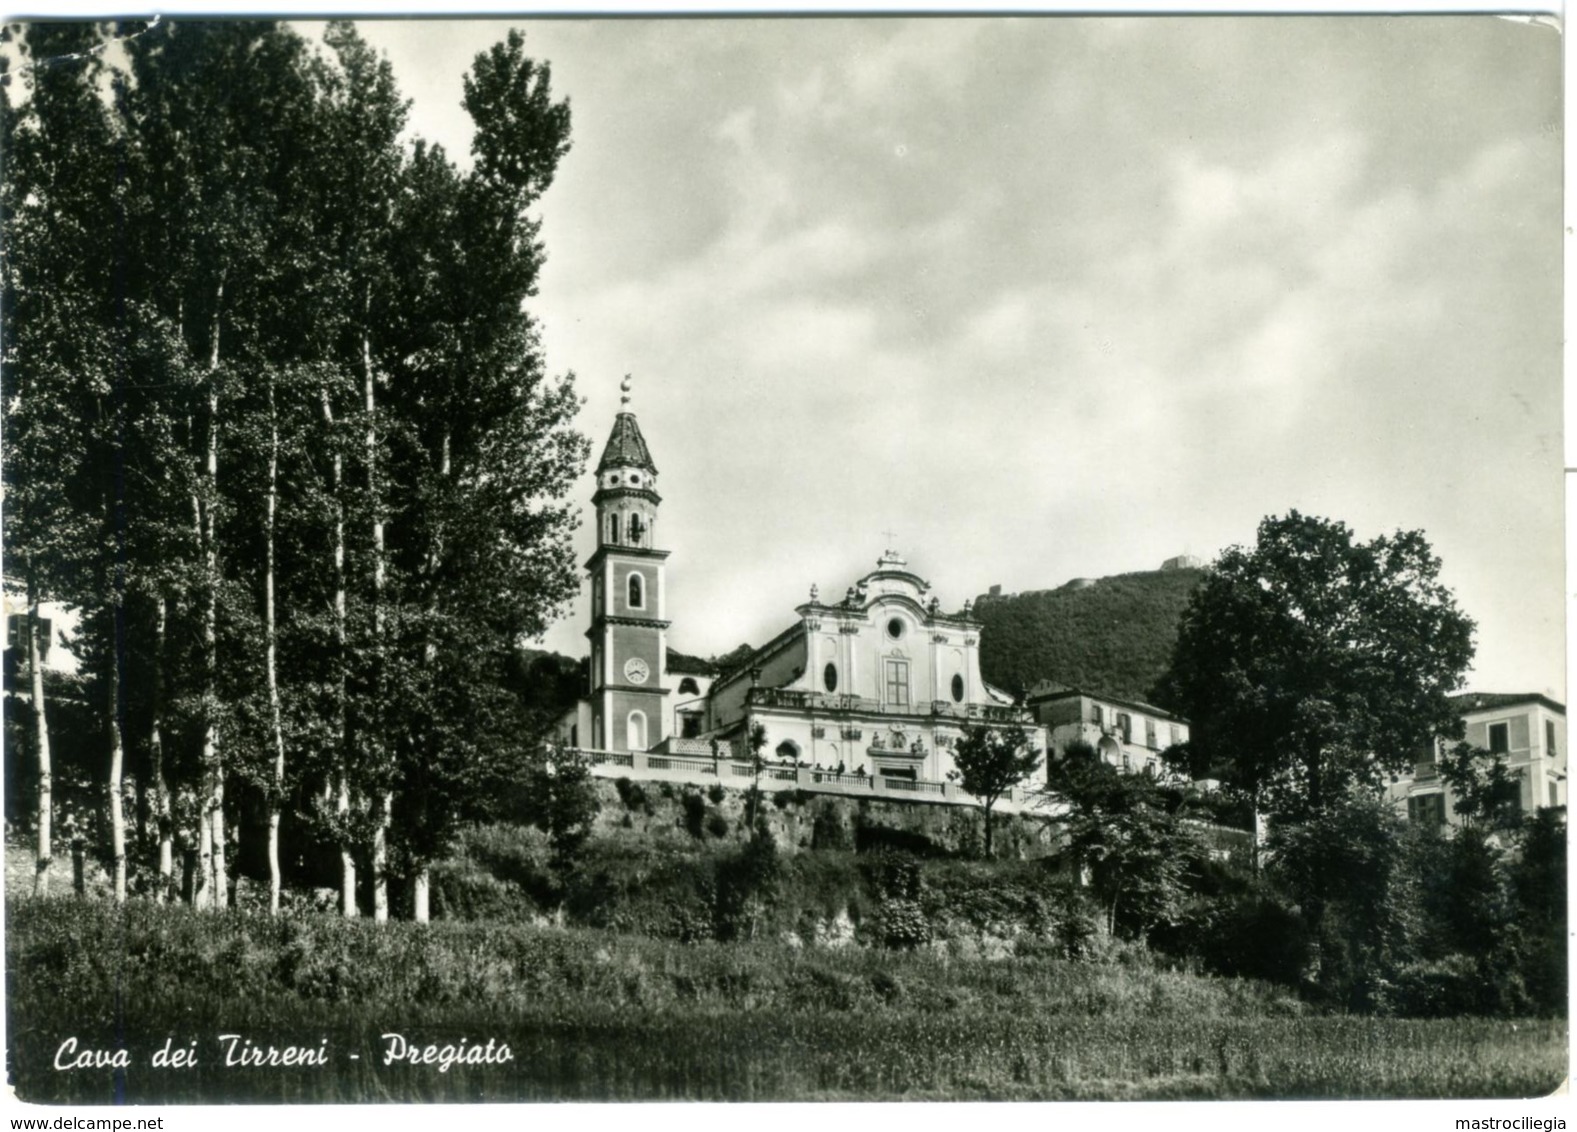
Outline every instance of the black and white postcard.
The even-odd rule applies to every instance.
[[[5,1044],[13,1113],[49,1128],[183,1128],[181,1105],[380,1105],[565,1102],[1104,1102],[1091,1119],[1131,1119],[1132,1104],[1226,1100],[1435,1101],[1439,1125],[1557,1129],[1569,1066],[1562,422],[1562,34],[1555,18],[1484,15],[911,15],[276,19],[179,16],[6,24],[0,156],[5,604]],[[81,1124],[118,1104],[147,1106],[129,1124]],[[1041,1124],[1073,1109],[992,1108]]]

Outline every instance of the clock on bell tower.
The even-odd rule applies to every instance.
[[[664,700],[667,693],[666,632],[669,622],[664,619],[664,564],[669,552],[654,548],[654,534],[660,497],[656,490],[656,469],[633,413],[628,410],[630,379],[627,375],[621,384],[621,407],[596,469],[597,487],[594,496],[599,545],[586,564],[592,592],[591,626],[587,633],[591,644],[590,691],[594,745],[610,751],[649,750],[666,738]]]

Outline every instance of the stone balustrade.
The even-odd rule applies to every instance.
[[[979,806],[982,802],[955,783],[875,775],[841,774],[809,767],[764,763],[759,778],[763,791],[791,789],[849,797],[882,798],[904,801]],[[731,758],[714,759],[697,757],[670,749],[665,751],[639,752],[614,752],[584,749],[575,752],[586,760],[594,776],[707,785],[718,782],[744,789],[754,780],[756,772],[750,763]],[[995,805],[998,812],[1041,812],[1048,805],[1037,792],[1021,787],[1009,791]]]

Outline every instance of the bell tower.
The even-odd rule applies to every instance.
[[[667,695],[666,632],[669,622],[664,619],[664,564],[669,551],[655,549],[655,526],[660,499],[656,489],[657,472],[633,412],[629,411],[631,379],[627,374],[621,384],[621,407],[596,469],[597,487],[592,499],[596,512],[598,547],[586,564],[591,586],[590,685],[593,731],[591,745],[610,751],[649,750],[666,739],[664,699]]]

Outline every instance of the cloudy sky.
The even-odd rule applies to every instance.
[[[998,582],[1009,592],[1158,566],[1166,557],[1252,542],[1260,517],[1293,508],[1346,521],[1362,536],[1422,528],[1479,635],[1473,688],[1564,693],[1561,504],[1561,117],[1558,37],[1547,29],[1496,18],[1031,18],[515,21],[573,106],[574,144],[540,210],[549,260],[535,306],[553,371],[573,371],[586,402],[581,425],[600,450],[617,408],[619,378],[635,374],[634,407],[659,469],[672,646],[702,655],[765,639],[788,624],[813,581],[838,594],[891,542],[952,606]],[[462,155],[469,144],[460,77],[509,22],[365,22],[412,100],[412,129]],[[585,601],[546,643],[581,654]]]

